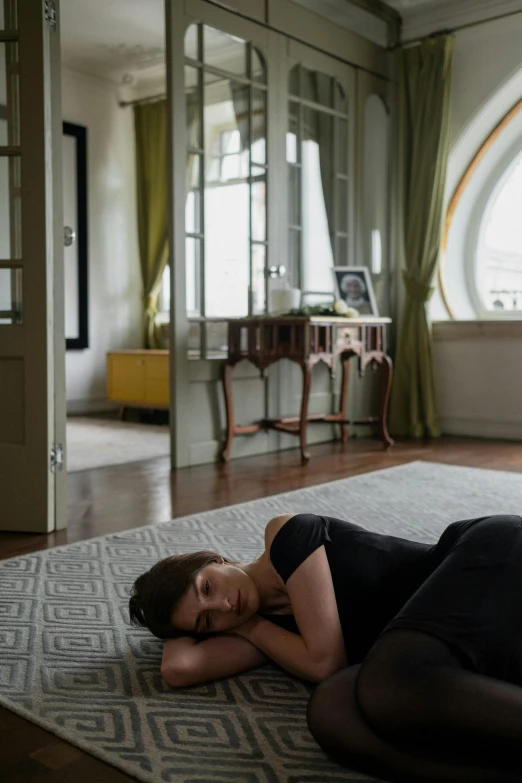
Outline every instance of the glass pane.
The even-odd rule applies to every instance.
[[[483,212],[477,248],[477,286],[484,304],[488,309],[496,311],[511,311],[522,310],[522,223],[520,219],[522,203],[522,153],[509,162],[494,189]]]
[[[17,29],[17,0],[0,0],[0,30],[13,30]]]
[[[164,269],[162,276],[161,287],[160,292],[159,303],[160,311],[169,313],[170,309],[171,294],[170,289],[170,266],[168,262]]]
[[[187,122],[187,143],[189,147],[201,149],[203,145],[202,140],[202,133],[200,111],[200,85],[199,81],[200,69],[185,65],[185,80],[186,100]]]
[[[200,286],[199,282],[200,274],[201,240],[188,237],[186,239],[186,303],[188,316],[200,315],[200,298],[199,294]]]
[[[9,325],[22,323],[22,269],[4,268],[0,270],[0,325]]]
[[[252,46],[252,79],[259,82],[266,83],[267,79],[266,72],[266,67],[264,58],[262,54],[256,49]]]
[[[346,180],[338,179],[337,182],[337,230],[345,233],[348,229],[348,184]]]
[[[252,139],[251,156],[254,163],[266,164],[266,100],[267,96],[266,92],[254,89],[252,92]]]
[[[239,153],[241,150],[241,141],[240,134],[238,130],[233,130],[229,131],[225,131],[222,136],[222,151],[224,154]]]
[[[21,238],[21,162],[19,157],[0,157],[0,259],[5,260],[22,257]]]
[[[334,160],[333,137],[333,117],[323,111],[303,107],[303,127],[302,144],[309,140],[316,142],[320,146],[322,157],[325,153],[328,159],[333,164]]]
[[[216,187],[206,188],[205,193],[205,299],[207,316],[242,316],[248,314],[248,298],[250,251],[249,221],[250,201],[250,188],[247,182],[234,182]]]
[[[5,145],[16,146],[20,145],[20,120],[18,66],[18,43],[0,43],[0,144]]]
[[[348,174],[348,152],[349,146],[348,123],[347,121],[338,119],[340,120],[336,120],[337,126],[337,145],[338,143],[336,166],[338,172],[344,174]]]
[[[266,276],[265,272],[266,262],[266,246],[253,244],[252,249],[252,312],[256,315],[266,312],[266,297],[265,286]]]
[[[237,83],[227,79],[220,78],[218,82],[209,82],[205,73],[205,148],[208,166],[212,160],[223,161],[225,155],[229,154],[233,150],[241,151],[241,156],[237,155],[235,160],[229,161],[226,166],[226,179],[235,178],[242,176],[247,177],[249,172],[249,158],[248,147],[250,136],[249,87]],[[220,162],[219,168],[222,172],[223,167]]]
[[[288,184],[288,221],[291,226],[300,226],[300,169],[292,165],[289,165],[288,170],[288,175],[289,179]]]
[[[343,266],[348,265],[348,237],[344,236],[337,236],[337,252],[336,265]]]
[[[245,41],[231,36],[221,31],[205,25],[204,30],[204,59],[205,65],[210,65],[233,74],[247,76],[246,61],[246,57],[247,49]]]
[[[222,158],[221,175],[221,179],[222,181],[238,179],[241,177],[241,155],[229,155]]]
[[[334,104],[334,82],[333,78],[325,74],[304,68],[302,69],[303,89],[303,96],[308,100],[333,108]]]
[[[250,271],[250,186],[248,181],[249,167],[249,89],[234,82],[220,78],[219,84],[210,84],[205,90],[205,150],[206,156],[205,193],[205,315],[211,317],[248,315],[248,295]],[[224,147],[234,138],[229,135],[234,131],[239,133],[241,153],[223,154]],[[219,166],[220,178],[215,180],[215,166]]]
[[[266,237],[266,186],[265,181],[257,181],[252,184],[251,193],[252,191],[252,239],[255,241],[265,241]]]
[[[384,103],[378,95],[371,95],[366,101],[364,121],[363,176],[363,195],[361,219],[363,243],[361,248],[362,256],[359,262],[369,267],[375,276],[385,271],[387,261],[386,252],[389,223],[390,198],[389,193],[389,158],[390,144],[389,133],[390,129],[388,112]],[[387,308],[386,296],[378,302],[379,307]]]
[[[185,34],[184,49],[185,56],[195,60],[200,60],[198,40],[199,25],[195,24],[191,24],[187,29]]]
[[[298,143],[299,135],[299,104],[291,102],[289,105],[289,128],[286,137],[286,154],[288,163],[297,163],[299,159],[299,147]]]
[[[297,64],[290,70],[289,77],[289,92],[296,96],[300,96],[300,71],[301,65]]]
[[[189,155],[187,159],[187,187],[186,210],[186,231],[189,233],[200,233],[200,189],[199,185],[200,167],[200,155]]]
[[[302,143],[301,191],[302,259],[302,289],[312,291],[331,291],[331,268],[333,264],[331,237],[335,231],[333,162],[332,127],[332,119],[329,115],[306,109],[305,114],[305,137]]]

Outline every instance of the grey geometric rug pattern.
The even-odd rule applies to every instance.
[[[146,460],[170,454],[170,431],[168,426],[161,425],[127,422],[109,419],[76,416],[67,418],[67,447],[66,451],[67,473],[102,467]]]
[[[317,746],[308,731],[304,715],[311,688],[272,665],[224,681],[177,691],[164,686],[159,673],[162,644],[145,630],[129,626],[127,603],[130,586],[136,577],[165,555],[209,548],[237,561],[250,561],[262,552],[264,524],[273,516],[286,511],[319,513],[343,518],[376,531],[433,543],[447,525],[455,520],[496,513],[519,513],[522,509],[522,474],[416,462],[283,494],[15,558],[0,561],[0,703],[146,783],[321,783],[326,780],[350,783],[371,779],[335,765]]]

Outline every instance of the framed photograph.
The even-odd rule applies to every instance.
[[[366,267],[341,267],[337,266],[332,269],[335,281],[336,298],[342,300],[350,307],[354,308],[359,311],[360,315],[370,315],[379,316],[369,269]]]

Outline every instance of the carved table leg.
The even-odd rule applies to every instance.
[[[343,420],[340,424],[341,430],[341,440],[344,444],[348,439],[348,428],[346,422],[345,423],[346,417],[347,397],[349,378],[349,362],[350,356],[341,355],[342,369],[342,380],[340,396],[340,408],[339,412]]]
[[[234,364],[226,361],[223,367],[223,377],[222,375],[224,393],[226,417],[226,439],[221,454],[221,460],[225,462],[229,461],[232,442],[234,435],[235,428],[233,406],[232,376]]]
[[[393,363],[391,359],[388,355],[384,354],[381,362],[386,374],[386,378],[383,379],[383,385],[385,384],[382,400],[380,415],[380,434],[385,443],[386,448],[394,444],[394,440],[390,437],[387,426],[387,420],[388,406],[392,382],[393,376]]]
[[[302,462],[306,462],[310,459],[310,455],[306,448],[306,436],[307,428],[308,406],[311,381],[311,368],[308,362],[302,362],[301,365],[303,373],[303,386],[301,406],[299,429],[301,456]]]

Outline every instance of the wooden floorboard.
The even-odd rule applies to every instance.
[[[73,473],[68,476],[68,510],[69,524],[67,530],[47,535],[0,533],[1,558],[9,557],[168,520],[176,517],[234,504],[413,461],[421,460],[522,473],[522,444],[463,438],[443,438],[431,441],[399,442],[386,452],[379,441],[365,439],[351,440],[347,444],[329,443],[310,447],[312,457],[308,465],[301,465],[298,449],[233,461],[227,465],[216,464],[171,471],[169,458],[159,458],[143,462]],[[0,708],[0,778],[3,783],[93,783],[129,783],[133,779],[6,709]]]

